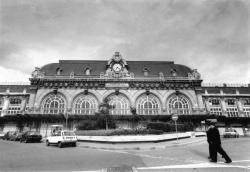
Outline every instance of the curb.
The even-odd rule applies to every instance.
[[[138,146],[132,147],[127,147],[127,145],[124,145],[124,147],[117,148],[113,147],[112,148],[110,147],[105,147],[105,145],[101,145],[102,144],[104,143],[97,142],[95,143],[100,143],[100,145],[101,146],[95,146],[83,145],[79,145],[79,147],[86,148],[94,149],[111,150],[154,150],[165,149],[169,147],[171,147],[187,145],[200,142],[204,141],[204,139],[200,139],[198,140],[192,141],[184,143],[172,143],[169,145],[161,145],[157,146],[143,147],[143,148]],[[111,143],[109,144],[116,145],[114,144]],[[169,140],[167,141],[171,141],[173,140]],[[122,143],[120,143],[119,144],[115,144],[118,145]],[[173,139],[176,140],[178,139]],[[185,139],[184,137],[183,139]]]

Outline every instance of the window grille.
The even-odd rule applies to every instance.
[[[120,94],[118,95],[111,95],[109,98],[109,104],[111,107],[110,113],[113,115],[126,115],[130,114],[130,104],[128,99],[124,96]]]
[[[210,105],[209,110],[210,114],[212,114],[216,115],[221,116],[222,114],[221,102],[220,99],[216,98],[213,98],[209,100],[209,107]]]
[[[79,95],[75,100],[73,104],[73,113],[76,114],[93,115],[94,115],[97,109],[97,102],[96,98],[91,95]]]
[[[64,99],[62,95],[58,94],[51,94],[49,95],[44,99],[42,107],[42,112],[45,114],[55,114],[64,113],[66,108],[66,104]]]
[[[160,114],[160,108],[161,110],[160,103],[159,99],[155,96],[151,94],[148,95],[144,95],[140,97],[137,101],[137,113],[141,115],[155,115]]]
[[[189,101],[185,96],[181,95],[175,95],[171,97],[168,102],[169,112],[170,114],[174,112],[176,112],[180,115],[186,114],[190,114],[190,105]]]

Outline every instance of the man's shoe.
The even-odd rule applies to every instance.
[[[225,161],[225,163],[232,163],[232,160],[227,160],[229,161]]]
[[[216,163],[218,162],[214,160],[210,160],[210,162]]]

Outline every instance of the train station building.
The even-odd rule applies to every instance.
[[[60,114],[69,118],[73,116],[93,116],[99,112],[99,105],[106,99],[111,107],[109,114],[116,117],[116,119],[123,118],[133,115],[132,110],[134,109],[137,115],[154,117],[169,116],[176,114],[179,116],[185,116],[185,119],[192,119],[197,116],[207,116],[212,115],[218,117],[223,117],[229,121],[228,125],[236,125],[246,127],[250,127],[248,122],[243,122],[250,119],[250,84],[238,84],[236,85],[223,83],[219,84],[207,84],[203,83],[199,72],[184,65],[176,64],[172,61],[128,61],[119,52],[115,52],[113,56],[109,59],[100,61],[90,60],[61,60],[57,63],[51,63],[39,68],[35,68],[31,75],[30,84],[25,85],[15,84],[10,84],[0,85],[0,110],[1,118],[6,118],[6,116],[21,115],[31,116],[37,114],[41,116],[56,115]]]

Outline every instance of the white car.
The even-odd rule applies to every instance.
[[[239,136],[239,135],[236,130],[232,129],[229,129],[225,130],[225,131],[223,135],[224,138],[238,138]]]
[[[46,138],[46,146],[48,146],[52,144],[54,144],[59,145],[57,146],[61,148],[65,145],[71,145],[75,147],[77,144],[77,137],[73,131],[67,131],[63,130],[52,134],[52,135]]]

